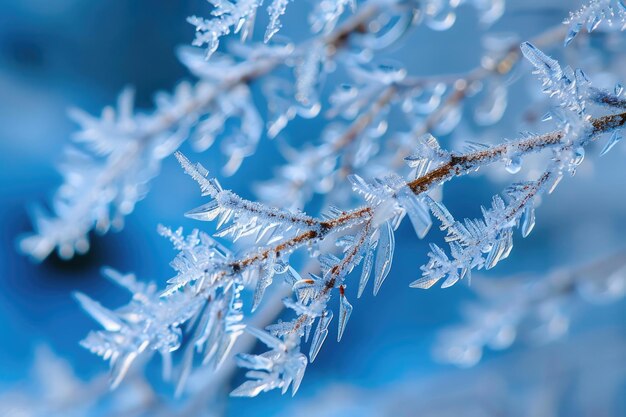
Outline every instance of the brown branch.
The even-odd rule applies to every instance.
[[[406,183],[416,196],[427,191],[435,184],[449,179],[455,176],[460,176],[501,159],[512,149],[517,149],[523,153],[535,152],[548,147],[559,145],[564,136],[563,131],[554,131],[538,136],[504,143],[487,149],[459,155],[453,154],[448,162],[420,177]],[[238,273],[243,270],[275,256],[293,251],[315,240],[322,240],[330,233],[355,222],[366,223],[373,217],[373,209],[367,205],[342,214],[335,218],[319,222],[319,228],[303,232],[261,252],[252,255],[242,260],[232,262],[228,264],[231,273]],[[604,116],[593,119],[589,122],[593,128],[591,134],[593,136],[612,131],[626,124],[626,112],[624,113]]]
[[[372,216],[373,212],[370,207],[363,207],[352,211],[345,212],[333,219],[319,222],[319,228],[316,230],[309,230],[298,234],[274,246],[240,260],[232,262],[228,264],[229,269],[234,273],[238,273],[247,268],[257,264],[274,256],[279,256],[285,253],[291,252],[314,240],[319,240],[323,239],[332,232],[351,223],[356,220],[364,222]]]
[[[362,132],[369,126],[384,107],[394,98],[397,91],[397,88],[393,83],[382,89],[378,97],[371,105],[367,112],[361,114],[339,138],[333,144],[333,150],[339,150],[345,147],[354,141],[358,136]]]
[[[464,76],[448,76],[448,84],[453,85],[453,91],[446,97],[441,105],[426,117],[424,121],[413,133],[414,136],[419,137],[433,130],[436,125],[444,118],[449,110],[466,99],[473,84],[484,79],[493,74],[500,76],[508,74],[515,66],[519,61],[522,56],[518,43],[514,42],[507,51],[501,58],[491,61],[483,62],[490,58],[486,55],[481,61],[482,65],[472,70]],[[567,33],[567,29],[564,25],[560,24],[543,32],[531,39],[531,43],[541,48],[562,40]],[[394,161],[396,166],[401,165],[403,160],[411,151],[404,148],[400,148]],[[410,81],[414,83],[420,80]]]
[[[416,194],[420,194],[426,191],[434,184],[448,179],[454,176],[462,175],[473,169],[492,163],[502,158],[512,149],[516,148],[524,153],[533,152],[548,147],[558,145],[564,136],[564,131],[556,131],[525,139],[505,143],[483,150],[460,155],[452,155],[449,162],[406,184]],[[611,131],[626,124],[626,113],[604,116],[589,120],[593,129],[590,135],[594,136]]]
[[[354,258],[358,256],[361,247],[365,242],[369,236],[368,231],[370,230],[372,223],[370,218],[365,224],[358,243],[354,245],[350,251],[344,257],[340,262],[331,269],[328,279],[325,284],[320,293],[321,297],[327,296],[331,290],[335,287],[338,278],[346,267],[351,263]],[[302,314],[297,319],[291,331],[291,333],[297,332],[310,318],[314,319],[316,317],[311,317],[306,314]],[[343,287],[339,287],[343,295]]]

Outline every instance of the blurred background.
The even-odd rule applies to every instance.
[[[206,227],[183,217],[183,213],[203,202],[194,185],[171,157],[165,161],[160,175],[151,183],[151,191],[127,219],[124,231],[93,238],[91,252],[65,262],[53,255],[39,265],[16,253],[16,238],[31,229],[29,212],[35,204],[45,204],[62,180],[55,169],[75,128],[67,116],[67,108],[79,107],[97,115],[127,84],[136,87],[138,108],[149,109],[154,92],[171,89],[180,79],[191,78],[175,57],[175,47],[190,43],[194,30],[184,19],[191,14],[209,15],[205,1],[137,0],[57,0],[51,3],[32,0],[0,0],[0,393],[1,405],[8,406],[19,392],[36,400],[46,398],[37,385],[36,354],[45,345],[44,359],[53,363],[52,351],[81,383],[104,375],[107,365],[77,344],[95,326],[70,295],[81,290],[111,307],[124,303],[127,295],[101,277],[98,270],[105,264],[161,284],[173,275],[167,263],[175,255],[168,242],[156,235],[156,225]],[[561,415],[626,416],[626,304],[623,300],[603,305],[573,304],[569,335],[549,344],[518,342],[502,353],[487,349],[481,362],[468,371],[435,362],[432,351],[441,328],[463,321],[463,305],[478,297],[468,285],[423,291],[407,288],[420,274],[418,267],[426,261],[427,241],[419,241],[407,223],[398,230],[394,266],[377,298],[368,293],[356,302],[345,338],[339,344],[329,339],[313,365],[309,366],[299,392],[294,399],[274,392],[252,399],[220,399],[219,412],[229,416],[312,415]],[[566,178],[554,194],[537,209],[537,227],[526,240],[517,235],[512,256],[487,273],[474,277],[474,281],[541,280],[557,270],[576,270],[626,250],[626,178],[622,143],[615,150],[600,159],[596,148],[574,178]],[[560,22],[578,1],[509,1],[504,17],[487,29],[479,25],[475,10],[461,6],[456,25],[442,33],[418,26],[410,35],[411,53],[389,50],[389,58],[400,58],[414,76],[464,72],[478,65],[484,33],[517,33],[522,40]],[[511,179],[495,180],[492,175],[460,179],[445,186],[444,198],[449,209],[460,218],[477,216],[481,207]],[[238,174],[223,181],[224,185],[252,198],[252,178],[258,181],[272,177],[271,167],[282,163],[276,144],[264,138],[257,154],[246,160]],[[515,136],[536,83],[530,78],[511,87],[511,100],[502,124],[488,132],[486,142]],[[314,139],[312,123],[295,120],[283,135],[295,146]],[[286,12],[284,34],[306,30],[297,22],[312,5],[295,1]],[[183,146],[182,150],[217,173],[225,160],[215,149],[197,156]],[[166,402],[174,402],[170,388],[155,378],[154,388]],[[106,406],[96,406],[63,415],[108,415]],[[60,370],[50,366],[45,377],[54,382]],[[461,137],[442,138],[442,145],[453,147]],[[466,133],[474,139],[481,133],[465,125]],[[243,378],[238,373],[228,384],[233,389]]]

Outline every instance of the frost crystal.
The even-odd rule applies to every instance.
[[[301,382],[308,362],[305,355],[299,351],[299,338],[294,335],[288,335],[283,339],[279,339],[263,331],[251,328],[246,329],[270,348],[268,352],[258,355],[239,355],[237,361],[240,366],[250,369],[245,375],[250,379],[232,391],[231,396],[239,396],[254,397],[260,393],[274,389],[280,389],[284,395],[291,385],[293,396],[297,391]]]
[[[196,33],[193,45],[200,47],[206,45],[206,57],[207,59],[218,50],[221,37],[227,35],[233,31],[237,33],[241,32],[242,37],[245,39],[251,30],[253,24],[257,9],[263,3],[258,0],[237,0],[235,3],[228,0],[207,0],[215,7],[211,13],[214,17],[210,19],[205,19],[195,16],[188,17],[188,22],[195,26]]]
[[[528,42],[524,42],[521,46],[522,52],[526,58],[535,68],[534,74],[538,75],[542,82],[543,91],[558,102],[560,110],[565,110],[565,118],[567,123],[573,123],[575,118],[579,119],[585,117],[586,105],[585,101],[589,94],[589,83],[584,73],[580,70],[573,71],[568,67],[562,69],[558,62],[548,56]],[[574,115],[569,117],[570,112]]]
[[[569,26],[569,31],[565,40],[566,47],[573,40],[580,31],[584,28],[589,32],[596,30],[601,24],[605,23],[607,27],[622,31],[626,29],[626,5],[623,0],[591,0],[588,4],[584,5],[581,9],[575,12],[571,12],[569,18],[563,22]]]
[[[268,13],[270,17],[270,21],[266,30],[264,37],[264,41],[267,42],[279,31],[282,26],[279,19],[285,13],[287,5],[290,0],[273,0],[268,7]]]
[[[232,33],[240,33],[243,40],[251,36],[258,8],[264,3],[258,0],[207,0],[214,8],[211,13],[212,18],[207,19],[196,16],[189,17],[188,22],[196,27],[196,33],[193,45],[201,47],[206,46],[206,59],[210,58],[219,48],[221,38]],[[327,0],[318,4],[318,9],[312,14],[311,21],[313,31],[318,32],[322,27],[332,31],[338,19],[344,11],[347,5],[345,0]],[[282,26],[280,19],[285,13],[290,0],[272,0],[267,8],[269,20],[264,36],[264,43],[269,42]],[[355,6],[353,1],[349,5],[354,12]]]
[[[512,228],[516,226],[524,215],[523,231],[526,236],[530,231],[528,212],[532,210],[533,198],[544,190],[553,174],[545,174],[539,181],[516,184],[506,190],[508,205],[500,196],[494,196],[491,209],[483,209],[483,219],[467,220],[463,222],[456,221],[443,205],[430,199],[429,204],[434,215],[441,223],[441,229],[447,232],[446,241],[450,243],[451,258],[437,245],[431,244],[430,260],[427,265],[422,266],[423,276],[410,285],[415,288],[429,288],[445,277],[442,288],[451,286],[464,277],[470,277],[471,269],[492,268],[500,261],[508,257],[513,246]],[[534,213],[531,222],[534,226]]]

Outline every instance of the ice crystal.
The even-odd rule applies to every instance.
[[[190,16],[187,21],[197,29],[193,45],[201,47],[206,46],[206,59],[210,58],[219,48],[221,39],[231,33],[240,33],[243,40],[251,36],[258,8],[262,6],[263,2],[258,0],[206,0],[213,5],[212,17],[208,19],[196,16]],[[314,31],[319,31],[318,26],[333,29],[338,19],[343,13],[346,6],[344,0],[327,0],[312,14],[311,23]],[[272,0],[266,9],[269,16],[269,21],[264,34],[264,43],[269,42],[275,34],[279,32],[282,26],[280,19],[285,13],[290,0]],[[351,8],[354,12],[354,3]]]
[[[253,24],[257,9],[262,3],[260,0],[238,0],[234,2],[227,0],[207,0],[215,7],[211,13],[214,17],[210,19],[205,19],[195,16],[188,17],[188,22],[196,27],[196,33],[193,45],[198,46],[202,46],[206,45],[206,57],[209,58],[219,47],[220,39],[224,36],[230,34],[232,30],[236,33],[241,32],[243,38],[246,38],[251,30]]]
[[[273,0],[268,7],[268,13],[270,17],[270,23],[269,23],[264,36],[264,41],[267,42],[279,31],[282,26],[279,19],[285,13],[289,0]]]
[[[194,320],[192,349],[203,354],[203,363],[213,362],[216,367],[221,364],[243,330],[240,294],[244,287],[239,283],[230,281],[224,285],[216,279],[224,267],[228,254],[222,247],[206,234],[196,231],[185,237],[180,229],[174,232],[161,226],[161,233],[169,238],[180,252],[171,264],[178,274],[170,280],[168,289],[159,295],[155,284],[145,285],[137,283],[132,275],[123,275],[109,269],[104,270],[105,275],[131,292],[133,300],[126,306],[113,312],[82,294],[76,294],[77,299],[85,310],[102,326],[104,330],[90,333],[82,343],[84,347],[110,361],[112,370],[112,386],[118,386],[138,356],[157,350],[164,358],[164,366],[171,362],[170,353],[180,348],[183,331],[181,325]],[[182,366],[191,367],[190,361]]]
[[[575,12],[571,12],[569,18],[563,22],[568,25],[569,31],[565,40],[566,47],[573,40],[580,31],[584,28],[589,32],[596,30],[600,25],[604,23],[609,27],[624,31],[626,28],[626,5],[623,0],[591,0],[588,4],[584,5],[581,9]]]
[[[522,52],[526,58],[535,68],[534,74],[538,75],[542,82],[543,92],[558,101],[560,110],[565,110],[566,114],[573,113],[574,117],[581,118],[585,116],[586,106],[586,99],[589,93],[589,83],[584,73],[580,70],[573,71],[568,67],[562,69],[558,61],[551,58],[528,42],[524,42],[521,46]],[[572,122],[572,117],[566,116],[566,122]]]
[[[422,267],[423,277],[413,282],[411,286],[417,288],[429,288],[440,280],[446,278],[442,284],[443,288],[451,286],[464,277],[469,278],[472,269],[492,268],[500,261],[508,257],[513,247],[512,228],[518,224],[526,210],[532,210],[532,199],[544,190],[546,185],[550,181],[551,174],[545,174],[539,181],[516,184],[506,190],[508,204],[499,196],[494,196],[491,209],[483,209],[483,219],[467,220],[460,222],[456,220],[442,204],[429,199],[429,205],[433,213],[441,223],[441,229],[447,232],[446,241],[450,243],[451,258],[437,245],[432,244],[428,264]],[[529,227],[525,224],[523,232],[529,232]]]
[[[615,131],[616,132],[613,132],[609,140],[606,144],[602,150],[600,154],[601,156],[604,155],[610,151],[622,138],[619,132]]]
[[[260,355],[239,355],[237,361],[240,366],[250,369],[245,375],[250,379],[232,391],[231,395],[253,397],[262,392],[280,388],[283,394],[291,387],[293,396],[297,392],[303,377],[308,362],[306,356],[299,352],[299,338],[291,334],[287,335],[284,339],[280,339],[260,330],[249,328],[247,329],[262,342],[272,349]]]

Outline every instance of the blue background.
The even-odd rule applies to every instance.
[[[71,362],[79,376],[87,378],[105,370],[107,365],[78,346],[78,342],[94,325],[71,298],[72,291],[82,291],[113,307],[126,301],[125,294],[100,277],[98,268],[108,264],[122,271],[135,271],[139,277],[163,283],[172,273],[167,264],[174,254],[168,243],[156,235],[156,224],[204,228],[181,214],[203,202],[195,187],[170,156],[165,162],[161,173],[151,184],[151,192],[128,217],[124,231],[93,239],[90,253],[65,263],[54,256],[37,265],[16,252],[16,237],[30,230],[28,207],[48,201],[61,180],[55,168],[75,128],[65,113],[73,105],[97,114],[103,106],[114,102],[119,91],[128,83],[136,87],[138,108],[150,109],[153,92],[170,89],[181,79],[190,77],[174,55],[175,46],[190,43],[194,29],[183,20],[192,13],[208,14],[202,1],[108,0],[43,2],[32,0],[0,0],[0,242],[0,385],[9,388],[26,379],[36,345],[45,344]],[[419,242],[408,223],[401,226],[396,236],[397,245],[393,269],[377,298],[368,293],[353,303],[355,309],[341,345],[329,338],[314,364],[308,367],[299,396],[308,398],[332,381],[374,388],[417,375],[423,377],[449,368],[433,363],[430,353],[437,329],[460,319],[460,304],[473,296],[466,285],[423,291],[408,289],[408,283],[420,276],[418,267],[426,261],[427,241],[437,240],[437,233]],[[559,190],[538,209],[536,230],[525,240],[516,234],[513,255],[488,274],[491,279],[522,272],[534,273],[589,260],[625,246],[626,208],[623,146],[599,161],[586,161],[576,178],[566,178]],[[389,51],[390,57],[400,57],[413,75],[468,71],[479,63],[481,32],[474,9],[463,7],[456,25],[446,33],[416,28],[411,54]],[[516,31],[523,38],[561,21],[569,5],[550,6],[525,2],[510,5],[506,15],[491,31]],[[479,215],[479,204],[487,204],[492,195],[500,191],[503,184],[479,177],[465,178],[445,186],[445,202],[458,217]],[[239,173],[222,181],[224,185],[252,198],[249,178],[264,179],[271,177],[270,167],[282,162],[274,144],[264,138],[256,155],[245,161]],[[253,400],[230,400],[229,414],[269,415],[294,403],[286,397],[277,403],[278,394],[270,393]],[[505,117],[508,136],[516,135],[516,111],[528,102],[524,83],[512,87],[513,99]],[[301,133],[322,128],[321,121],[305,122],[296,120],[284,133],[295,145],[309,139]],[[617,322],[624,331],[624,302],[616,306],[599,308],[603,323]],[[224,161],[215,148],[199,156],[182,147],[193,158],[200,161],[216,173]],[[291,4],[285,19],[285,34],[298,29],[298,25],[289,25],[290,14],[303,15],[310,5]]]

